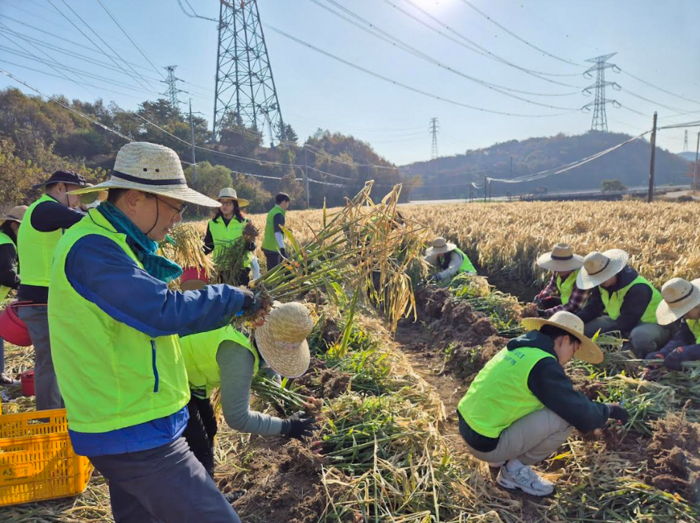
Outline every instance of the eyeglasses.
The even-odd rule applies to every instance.
[[[165,204],[169,207],[177,212],[176,216],[178,216],[181,218],[187,209],[187,205],[182,204],[179,208],[174,206],[156,196],[156,200],[161,202]]]

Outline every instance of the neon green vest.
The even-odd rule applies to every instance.
[[[52,262],[56,245],[63,235],[63,231],[59,230],[51,232],[39,232],[31,226],[31,217],[34,209],[41,203],[49,201],[54,202],[56,201],[48,195],[44,195],[28,207],[19,228],[18,235],[18,254],[22,275],[22,283],[26,285],[48,287],[51,271]]]
[[[208,225],[214,244],[213,257],[215,264],[217,259],[225,248],[229,246],[235,241],[241,237],[244,229],[248,222],[247,218],[243,222],[239,222],[234,216],[229,222],[227,227],[222,217],[215,220],[210,220]],[[249,267],[251,262],[252,253],[248,253],[243,267]]]
[[[72,430],[89,433],[100,433],[132,426],[171,415],[187,405],[190,396],[185,366],[177,336],[151,337],[113,318],[76,292],[68,281],[65,271],[65,263],[70,250],[77,241],[86,236],[97,235],[110,239],[141,267],[138,259],[125,242],[126,236],[118,233],[97,209],[92,209],[87,217],[67,231],[57,246],[51,275],[48,314],[52,357],[61,393],[65,402],[69,426]]]
[[[269,212],[267,216],[265,232],[262,245],[262,249],[273,252],[279,252],[279,246],[275,237],[274,228],[274,217],[279,214],[286,215],[285,211],[278,205],[275,205]]]
[[[516,421],[531,413],[543,408],[543,403],[528,389],[528,377],[535,364],[545,358],[555,358],[550,354],[538,348],[521,348],[511,351],[505,347],[491,359],[479,373],[458,405],[458,410],[462,417],[473,430],[486,437],[497,438],[500,433]]]
[[[212,390],[220,386],[221,382],[219,366],[216,357],[221,343],[225,341],[231,341],[249,350],[253,355],[255,361],[254,366],[254,375],[259,371],[260,358],[257,350],[253,347],[251,341],[242,333],[229,325],[220,329],[188,336],[181,338],[180,342],[187,372],[190,387],[193,391],[205,389],[207,399],[211,394]]]
[[[625,296],[632,286],[639,284],[643,284],[649,286],[652,291],[652,297],[641,319],[642,323],[657,324],[656,315],[656,310],[658,306],[663,299],[661,293],[649,283],[646,279],[641,276],[637,276],[629,285],[611,294],[603,286],[599,287],[602,300],[607,314],[611,319],[616,320],[620,315]]]
[[[562,305],[566,305],[569,301],[574,288],[578,273],[581,271],[579,270],[575,270],[562,282],[561,278],[557,273],[557,278],[556,282],[560,295]]]
[[[700,320],[686,320],[686,323],[691,332],[695,337],[696,343],[700,345]]]
[[[458,247],[454,250],[463,257],[463,264],[459,268],[459,273],[467,272],[472,273],[476,273],[476,270],[473,265],[468,256],[462,251]]]
[[[10,236],[9,236],[3,232],[0,232],[0,245],[10,244],[16,247]],[[10,292],[11,288],[7,286],[0,286],[0,301],[4,300]]]

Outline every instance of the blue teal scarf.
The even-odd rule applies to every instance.
[[[119,209],[109,202],[104,201],[97,209],[119,233],[126,235],[126,242],[135,254],[148,274],[157,279],[167,283],[178,278],[183,272],[181,267],[172,261],[157,254],[158,244],[150,239]]]

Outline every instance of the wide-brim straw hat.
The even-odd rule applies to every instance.
[[[306,339],[313,329],[314,321],[309,311],[303,304],[294,302],[285,304],[276,303],[262,326],[255,329],[255,338],[258,349],[262,357],[272,369],[285,378],[295,378],[304,374],[309,367],[310,359],[309,345]]]
[[[236,190],[231,188],[223,188],[220,192],[217,198],[219,202],[226,201],[237,201],[240,208],[245,207],[249,205],[249,200],[242,198],[238,198]]]
[[[0,217],[0,226],[7,221],[13,221],[19,223],[21,223],[25,213],[28,208],[25,204],[20,206],[16,206],[9,210],[4,216]]]
[[[668,325],[678,320],[700,304],[700,279],[696,279],[690,282],[681,278],[673,278],[664,284],[661,290],[663,300],[657,308],[656,314],[657,322],[661,325]]]
[[[620,249],[612,249],[601,253],[597,251],[588,254],[584,259],[583,266],[578,274],[576,284],[579,289],[585,290],[594,288],[619,273],[626,267],[629,257],[627,253]]]
[[[563,330],[575,337],[580,341],[580,348],[575,352],[574,357],[582,361],[596,364],[602,362],[604,358],[603,354],[599,347],[590,339],[584,335],[584,322],[576,315],[566,311],[559,311],[553,315],[550,319],[538,318],[523,318],[522,323],[523,327],[528,330],[539,330],[546,325],[550,325]]]
[[[433,240],[432,246],[427,249],[425,255],[426,258],[432,257],[437,255],[446,253],[454,251],[457,247],[454,243],[448,242],[443,237],[438,237]]]
[[[567,244],[560,243],[554,246],[553,250],[540,256],[537,260],[537,265],[544,269],[556,272],[566,272],[578,270],[583,266],[584,259],[582,256],[574,254],[572,248]]]
[[[180,201],[196,205],[213,208],[220,207],[220,203],[188,187],[181,164],[180,160],[176,152],[169,148],[161,145],[145,142],[131,142],[120,149],[116,158],[114,168],[110,180],[94,186],[73,191],[69,194],[84,194],[112,189],[130,189],[167,197]]]

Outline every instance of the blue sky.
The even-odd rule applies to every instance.
[[[334,0],[341,5],[459,74],[454,74],[376,38],[319,7],[311,0],[258,0],[263,21],[313,45],[394,80],[441,97],[488,110],[528,115],[524,117],[498,115],[453,105],[397,87],[332,60],[266,29],[266,37],[284,118],[303,139],[320,127],[350,134],[370,142],[378,153],[399,164],[430,158],[431,144],[428,128],[430,117],[440,118],[439,151],[441,157],[509,140],[562,133],[579,134],[591,128],[591,114],[575,110],[594,99],[579,92],[594,81],[582,77],[588,58],[617,51],[612,60],[623,72],[608,72],[608,79],[620,83],[621,91],[608,90],[608,97],[620,101],[622,108],[607,107],[609,130],[637,134],[651,127],[651,115],[656,108],[665,125],[700,119],[700,65],[693,52],[700,47],[698,0],[586,0],[469,0],[472,4],[523,39],[556,56],[581,65],[571,65],[533,49],[484,19],[462,0],[411,0],[451,28],[452,34],[403,0]],[[61,0],[0,0],[0,66],[48,95],[60,94],[89,101],[99,97],[129,109],[165,90],[157,73],[95,0],[65,0],[117,53],[151,81],[144,90],[127,75],[42,46],[44,42],[115,66],[51,6],[51,2],[96,40]],[[101,0],[155,66],[177,65],[176,75],[187,82],[181,86],[191,94],[194,109],[212,121],[217,38],[216,23],[187,17],[175,0]],[[569,86],[551,83],[474,52],[432,31],[395,9],[394,4],[457,40],[463,35],[489,53],[524,68],[547,73],[546,78]],[[93,78],[93,87],[86,87],[82,79],[66,71],[78,84],[60,77],[55,68],[73,67],[125,84],[118,87]],[[683,149],[683,129],[660,132],[658,144],[675,152]],[[218,0],[188,0],[201,16],[218,18]],[[463,76],[531,94],[508,91],[516,97],[566,109],[552,109],[504,95]],[[28,53],[59,62],[53,67],[26,59]],[[631,74],[688,100],[651,88],[624,73]],[[697,128],[689,130],[690,148],[694,150]],[[0,74],[0,88],[17,84]],[[316,1],[337,10],[328,0]],[[35,68],[55,76],[50,76],[24,68]],[[33,38],[32,45],[17,35]],[[677,112],[699,112],[673,117]]]

